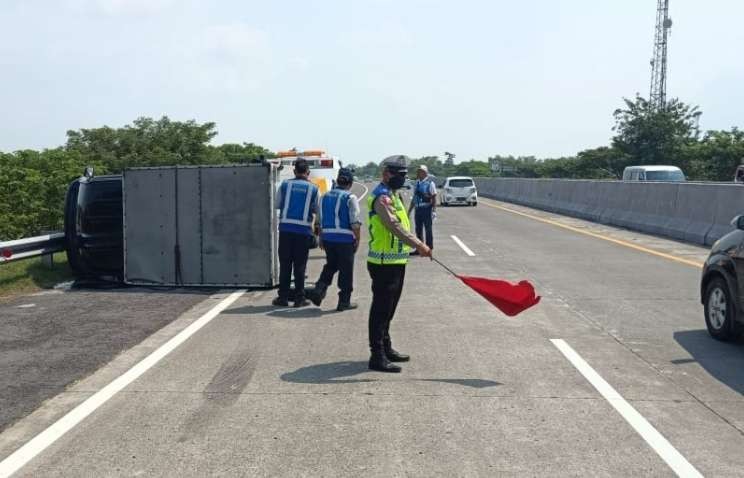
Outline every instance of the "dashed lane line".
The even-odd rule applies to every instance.
[[[562,339],[550,339],[553,344],[582,375],[633,428],[646,442],[668,465],[678,476],[688,478],[698,477],[702,478],[702,474],[659,432],[581,357],[577,352]]]
[[[455,235],[451,235],[452,240],[465,252],[468,256],[473,257],[475,256],[475,253]]]

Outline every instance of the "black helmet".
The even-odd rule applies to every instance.
[[[395,173],[407,172],[409,165],[411,161],[409,157],[404,155],[394,155],[386,158],[381,162],[381,166],[383,169],[387,169]]]

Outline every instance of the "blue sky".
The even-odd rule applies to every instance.
[[[0,0],[0,150],[52,147],[64,143],[66,129],[125,125],[140,115],[216,122],[220,133],[215,142],[255,142],[274,150],[292,147],[323,148],[349,162],[362,163],[396,153],[418,156],[453,151],[459,160],[505,154],[554,157],[609,143],[613,121],[611,114],[625,96],[648,93],[655,9],[655,0],[469,1],[400,0],[250,1],[102,0]],[[744,126],[744,62],[739,61],[744,47],[744,3],[739,0],[670,0],[674,25],[670,42],[669,94],[702,108],[701,128],[713,129]]]

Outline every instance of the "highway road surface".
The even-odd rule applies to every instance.
[[[368,372],[367,317],[371,292],[363,253],[357,259],[355,298],[361,309],[336,314],[333,288],[322,308],[278,309],[270,305],[275,291],[217,291],[200,297],[163,293],[152,299],[166,305],[170,299],[189,310],[170,313],[162,307],[139,307],[140,316],[168,324],[86,374],[6,428],[0,436],[0,476],[315,476],[744,476],[744,345],[715,342],[706,333],[699,298],[700,266],[708,251],[696,247],[484,199],[477,207],[441,208],[435,226],[435,256],[462,274],[532,281],[543,298],[539,306],[510,319],[437,265],[422,257],[410,261],[404,294],[392,330],[395,346],[413,357],[399,376]],[[111,292],[96,303],[109,315],[124,314],[127,307]],[[316,250],[310,262],[309,281],[314,281],[324,260]],[[42,367],[46,357],[37,354],[37,366]]]

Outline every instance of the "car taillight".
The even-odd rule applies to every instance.
[[[12,251],[9,249],[3,249],[1,254],[3,258],[8,259],[12,256]]]
[[[333,167],[333,159],[321,159],[320,162],[320,166],[323,167]]]

